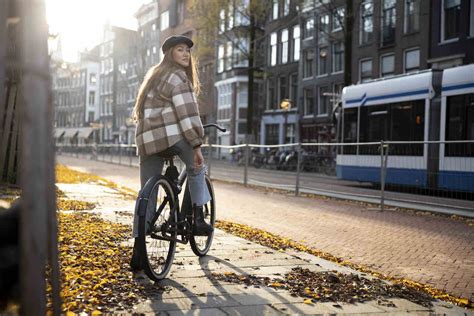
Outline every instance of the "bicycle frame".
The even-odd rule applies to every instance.
[[[174,156],[165,159],[169,164],[164,174],[171,186],[175,194],[174,208],[171,212],[176,212],[178,219],[177,223],[172,223],[166,222],[161,228],[162,236],[158,236],[152,232],[151,235],[154,238],[163,240],[174,241],[185,244],[187,244],[190,239],[192,233],[193,217],[192,207],[189,189],[186,185],[181,207],[179,204],[179,195],[181,192],[185,181],[187,177],[186,167],[182,169],[178,176],[177,176],[177,169],[173,162]],[[183,228],[181,232],[181,239],[168,237],[167,238],[166,233],[175,232],[168,230],[173,227],[180,233],[178,228],[181,224]],[[159,210],[152,219],[152,223],[154,223],[168,201],[164,200],[159,206]],[[208,124],[203,126],[205,128],[214,127],[223,132],[227,130],[215,124]]]
[[[154,238],[162,240],[175,241],[180,243],[187,244],[190,238],[193,216],[189,188],[187,185],[185,188],[184,196],[180,207],[179,202],[179,195],[183,188],[184,183],[187,178],[187,173],[186,168],[182,169],[180,174],[176,177],[176,173],[173,174],[173,169],[177,169],[173,162],[173,157],[165,160],[169,163],[164,175],[168,180],[175,194],[174,208],[171,212],[176,212],[178,219],[177,223],[171,223],[167,222],[162,228],[163,237],[151,233]],[[180,224],[183,228],[181,232],[181,239],[178,238],[164,237],[166,233],[168,233],[173,229],[177,229]],[[154,223],[163,209],[169,201],[164,199],[160,205],[158,211],[152,221]]]

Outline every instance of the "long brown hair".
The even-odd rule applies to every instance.
[[[172,55],[173,49],[177,46],[174,46],[167,50],[164,55],[163,60],[158,64],[153,66],[148,70],[140,87],[132,114],[132,119],[136,122],[143,118],[143,109],[146,98],[148,94],[157,83],[159,78],[176,69],[184,69],[191,84],[195,94],[199,96],[200,90],[200,83],[198,73],[198,62],[192,54],[190,57],[190,62],[188,66],[184,68],[175,62]]]

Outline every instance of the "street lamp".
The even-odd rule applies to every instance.
[[[284,138],[283,142],[286,143],[287,133],[288,116],[288,112],[291,110],[292,102],[290,99],[283,99],[280,103],[280,108],[284,111],[285,115],[284,130]]]

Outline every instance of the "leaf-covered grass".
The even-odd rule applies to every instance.
[[[94,209],[96,205],[94,203],[83,201],[68,199],[67,199],[62,198],[57,200],[57,208],[58,210],[69,211],[77,211],[90,210]]]
[[[312,248],[306,246],[301,243],[255,228],[245,225],[221,220],[216,222],[216,227],[227,232],[240,237],[280,251],[287,249],[293,249],[313,255],[351,268],[391,282],[395,284],[399,284],[408,288],[425,293],[436,299],[439,299],[453,303],[462,307],[474,308],[474,303],[468,299],[454,296],[437,289],[431,286],[419,283],[408,279],[392,277],[375,271],[362,265],[355,264],[343,259],[322,251]]]
[[[82,183],[94,183],[108,187],[115,190],[122,195],[123,198],[128,199],[136,199],[138,193],[131,189],[118,185],[113,182],[98,176],[88,173],[76,171],[69,168],[63,165],[58,164],[56,167],[56,182],[59,183],[73,184]]]
[[[90,313],[99,311],[106,312],[115,309],[129,310],[138,301],[140,297],[144,297],[144,286],[137,284],[129,270],[129,262],[131,255],[131,248],[122,244],[131,236],[131,228],[125,225],[109,222],[91,214],[83,213],[58,213],[59,225],[59,242],[61,283],[62,287],[61,294],[63,302],[63,312],[83,312]],[[155,290],[161,288],[156,285]]]

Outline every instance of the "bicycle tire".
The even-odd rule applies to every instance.
[[[200,257],[205,256],[208,252],[211,246],[213,240],[214,232],[213,232],[208,236],[196,236],[192,233],[190,237],[190,242],[191,248],[195,255]],[[208,203],[204,205],[204,218],[207,223],[214,227],[216,218],[215,197],[213,187],[210,179],[206,174],[206,184],[209,190],[210,196],[211,194],[211,199]]]
[[[139,225],[138,238],[143,269],[146,275],[152,280],[157,281],[164,279],[169,272],[173,261],[176,248],[176,241],[158,239],[155,237],[163,237],[163,229],[168,228],[167,222],[177,222],[177,213],[174,206],[176,202],[173,190],[167,179],[161,176],[157,176],[150,179],[145,185],[141,192],[141,200],[143,204],[140,206],[142,215],[139,218]],[[149,203],[155,201],[163,201],[155,205],[154,209],[156,213],[154,215],[155,221],[147,225],[147,220],[146,211]],[[177,235],[177,229],[168,234],[164,233],[169,237],[176,239]],[[156,255],[159,251],[161,251],[160,255]],[[154,195],[156,191],[156,198]]]

